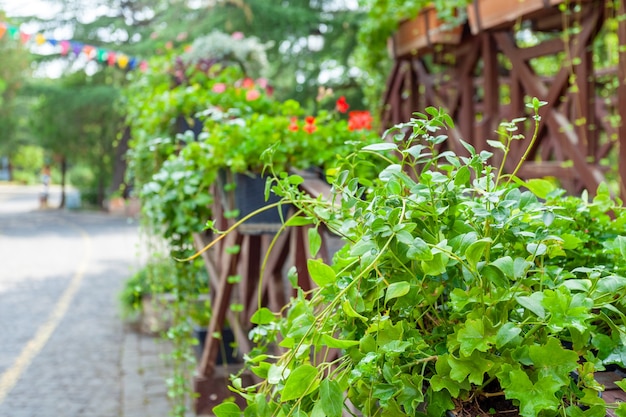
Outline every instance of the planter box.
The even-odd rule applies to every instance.
[[[222,337],[221,343],[222,345],[218,353],[216,360],[216,365],[237,364],[243,363],[243,359],[240,354],[235,348],[236,341],[233,331],[228,326],[222,329],[221,335]],[[196,326],[193,331],[194,335],[198,342],[198,344],[194,346],[195,355],[198,362],[201,360],[206,344],[206,340],[208,333],[207,327],[202,327]]]
[[[425,8],[416,18],[400,22],[398,30],[393,38],[394,56],[414,55],[423,50],[432,48],[433,45],[440,44],[457,44],[460,42],[462,33],[462,26],[450,27],[449,23],[443,21],[438,18],[434,7]]]
[[[483,30],[494,28],[501,26],[509,26],[519,19],[527,17],[544,9],[549,9],[564,2],[566,0],[474,0],[473,4],[467,6],[467,13],[468,21],[472,34],[476,34]]]
[[[270,194],[269,199],[265,201],[265,186],[267,178],[259,175],[233,174],[225,172],[221,172],[219,176],[220,188],[223,190],[226,184],[235,184],[235,189],[230,191],[224,191],[222,197],[224,209],[228,211],[235,209],[239,210],[237,221],[259,209],[271,204],[279,202],[280,198],[274,194]],[[281,213],[277,208],[273,208],[264,211],[249,219],[238,228],[243,233],[252,234],[275,233],[282,227]],[[286,219],[289,206],[285,204],[281,207],[282,215],[282,219]]]

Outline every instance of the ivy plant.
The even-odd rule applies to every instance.
[[[300,291],[280,313],[261,307],[252,318],[255,347],[246,357],[248,369],[261,379],[254,386],[242,386],[242,379],[234,375],[231,388],[247,400],[244,411],[231,401],[214,408],[216,416],[345,416],[441,416],[450,411],[472,410],[473,415],[503,411],[502,406],[523,415],[604,416],[608,407],[626,417],[626,404],[606,404],[600,396],[603,388],[593,374],[613,366],[626,366],[626,212],[621,201],[612,199],[604,185],[593,196],[569,196],[545,179],[522,180],[491,165],[492,151],[477,151],[465,142],[463,156],[445,149],[445,128],[453,124],[448,114],[430,107],[409,122],[388,132],[386,141],[364,147],[361,154],[375,154],[387,165],[368,181],[346,169],[334,177],[332,202],[305,196],[295,186],[303,180],[296,176],[278,176],[273,189],[298,209],[294,217],[286,221],[286,227],[310,224],[311,251],[314,255],[320,247],[315,230],[323,224],[346,241],[330,266],[313,257],[308,262],[308,271],[317,288],[309,292]],[[503,125],[501,140],[490,143],[506,159],[511,141],[522,139],[516,129],[522,118]],[[535,99],[530,104],[534,123],[539,124],[538,108],[543,104]],[[617,384],[626,389],[626,380]]]

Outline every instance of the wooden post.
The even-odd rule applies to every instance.
[[[621,122],[618,130],[619,134],[619,152],[618,157],[620,184],[620,196],[623,201],[626,201],[626,111],[626,51],[622,46],[619,52],[618,75],[619,84],[618,91],[618,103],[619,113],[621,117]],[[618,21],[618,33],[619,45],[626,45],[626,20],[621,17]],[[624,17],[626,14],[626,9],[625,0],[621,0],[618,12],[619,16]]]

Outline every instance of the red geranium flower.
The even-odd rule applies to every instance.
[[[255,83],[253,79],[249,78],[245,78],[242,83],[242,87],[246,89],[251,89],[255,87]]]
[[[346,100],[344,96],[341,96],[336,102],[336,110],[341,113],[346,113],[350,106],[346,101]]]
[[[297,117],[292,117],[288,129],[291,131],[296,132],[300,129],[299,128],[297,121]]]
[[[310,134],[314,132],[317,128],[315,125],[315,117],[311,116],[307,116],[305,119],[305,124],[303,128],[306,132]]]
[[[369,111],[353,111],[349,113],[348,128],[350,131],[359,130],[371,130],[372,117]]]
[[[251,89],[246,92],[246,100],[249,101],[253,101],[259,98],[261,95],[259,91],[255,89]]]
[[[217,83],[212,87],[212,91],[219,94],[220,93],[224,93],[222,92],[226,91],[227,87],[225,83]]]

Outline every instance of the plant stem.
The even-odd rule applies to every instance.
[[[535,126],[533,136],[526,150],[522,156],[518,164],[512,173],[508,177],[506,185],[509,185],[512,179],[514,178],[521,167],[526,160],[532,149],[538,137],[539,130],[539,126],[541,118],[537,113],[534,117],[535,122]]]

